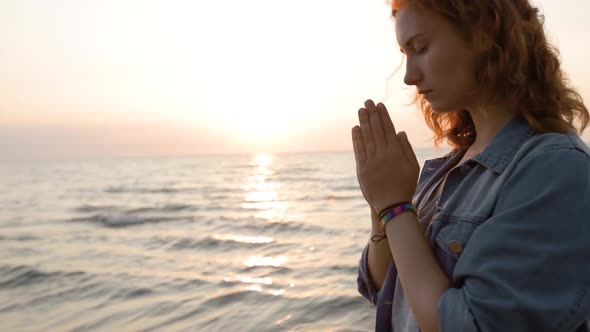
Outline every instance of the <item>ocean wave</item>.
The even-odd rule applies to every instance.
[[[269,233],[273,234],[280,233],[285,233],[291,236],[294,232],[301,233],[322,233],[326,231],[326,229],[320,226],[308,224],[303,222],[287,220],[283,221],[269,222],[264,219],[264,222],[252,223],[248,223],[243,225],[239,225],[240,229],[251,230],[265,234]]]
[[[113,294],[108,298],[109,301],[116,300],[125,299],[125,300],[138,298],[150,295],[154,293],[155,292],[151,289],[143,287],[139,287],[135,288],[127,288]]]
[[[122,206],[106,205],[83,205],[73,209],[73,212],[82,213],[88,213],[109,214],[124,214],[147,213],[165,213],[181,211],[193,211],[199,209],[199,207],[194,205],[182,204],[171,204],[167,205],[154,207],[153,206],[133,208],[127,208]]]
[[[216,234],[205,238],[175,237],[153,237],[147,244],[146,249],[152,250],[155,249],[162,249],[176,251],[201,249],[202,250],[212,251],[219,250],[223,251],[234,250],[242,250],[250,248],[268,248],[285,250],[296,245],[292,243],[285,243],[277,242],[274,238],[259,236],[250,236],[226,234]]]
[[[342,194],[321,194],[319,195],[300,195],[295,198],[294,201],[299,202],[319,202],[323,201],[346,200],[351,200],[362,199],[362,194],[352,194],[348,195]]]
[[[326,297],[319,303],[312,294],[304,297],[292,297],[293,293],[286,289],[263,288],[251,287],[247,289],[237,290],[233,289],[207,298],[199,304],[197,308],[220,308],[214,312],[205,310],[196,312],[200,315],[194,315],[195,311],[191,311],[192,316],[183,313],[178,315],[173,319],[167,320],[165,324],[160,324],[154,327],[158,329],[166,328],[175,330],[175,324],[182,326],[190,326],[187,321],[193,317],[199,317],[194,326],[194,330],[215,331],[235,330],[246,331],[258,331],[262,332],[271,331],[366,331],[368,326],[374,321],[374,316],[368,317],[361,315],[367,309],[362,309],[366,304],[366,300],[359,296],[336,296]],[[368,321],[358,325],[350,324],[350,321],[357,323],[363,319]],[[244,312],[243,307],[252,308],[251,312]],[[228,315],[237,319],[232,320],[227,319]]]
[[[255,265],[253,266],[246,266],[239,271],[242,273],[251,273],[255,272],[259,273],[264,272],[271,273],[274,275],[279,274],[288,274],[294,270],[290,268],[285,266],[279,266],[259,265]]]
[[[87,213],[99,212],[106,211],[122,211],[122,208],[117,206],[109,205],[89,205],[85,204],[74,209],[74,212]]]
[[[8,236],[4,236],[0,235],[0,241],[13,241],[20,242],[31,241],[35,241],[40,239],[42,238],[34,236],[28,235],[20,235]]]
[[[210,200],[217,201],[221,201],[226,200],[232,197],[231,195],[219,194],[214,194],[210,195],[206,195],[206,198]]]
[[[130,193],[151,194],[158,194],[162,193],[166,194],[171,193],[184,193],[199,192],[202,188],[194,187],[188,187],[180,188],[166,187],[144,188],[138,187],[140,188],[134,188],[122,186],[116,186],[114,187],[109,187],[104,190],[104,192],[114,194]]]
[[[302,166],[300,167],[286,167],[278,170],[275,174],[279,175],[284,174],[295,174],[302,173],[319,172],[322,170],[321,169],[317,167],[308,167]]]
[[[167,278],[163,280],[161,276],[137,275],[126,273],[115,273],[107,271],[98,274],[81,271],[49,271],[31,266],[20,265],[16,266],[0,266],[0,289],[4,288],[8,289],[25,288],[27,296],[20,298],[20,303],[11,305],[16,306],[39,304],[45,302],[50,302],[54,299],[61,301],[69,297],[74,297],[80,299],[103,297],[107,302],[117,299],[133,299],[149,295],[158,292],[168,292],[172,289],[181,290],[189,290],[209,283],[206,281],[195,277],[189,278]],[[2,307],[0,311],[8,311],[10,307]]]
[[[185,220],[194,220],[195,216],[177,216],[173,217],[155,216],[152,217],[128,215],[122,214],[105,215],[101,214],[97,214],[89,217],[74,218],[67,220],[71,222],[88,222],[99,223],[108,227],[122,227],[138,225],[149,223],[155,223]]]
[[[276,297],[268,292],[261,292],[246,289],[237,291],[232,291],[223,294],[210,297],[200,304],[200,306],[205,307],[209,307],[218,308],[223,307],[229,304],[236,303],[264,303],[266,304],[269,299],[273,299]]]
[[[337,185],[339,186],[335,186],[328,188],[335,191],[352,191],[361,193],[360,192],[360,187],[357,185]]]
[[[285,183],[289,182],[290,183],[319,183],[327,181],[326,180],[326,179],[321,177],[305,176],[299,176],[291,174],[287,175],[282,175],[269,177],[269,180],[275,180],[275,182],[281,183],[285,182]]]
[[[153,288],[157,290],[161,289],[164,291],[170,291],[171,289],[183,291],[188,290],[194,289],[204,285],[209,284],[209,282],[204,280],[192,277],[193,278],[180,278],[168,279],[163,282],[154,285]]]
[[[335,195],[330,195],[324,196],[324,199],[331,201],[338,200],[356,200],[363,197],[360,195],[341,195],[333,194]]]
[[[339,276],[341,272],[343,274],[353,275],[357,273],[358,271],[358,265],[331,265],[333,266],[329,266],[326,268],[330,271],[338,272]]]
[[[63,272],[59,271],[53,272],[46,272],[30,266],[0,266],[0,288],[10,288],[21,287],[57,278],[71,278],[71,277],[84,275],[84,272],[79,271],[77,272]]]
[[[328,307],[337,308],[342,311],[346,311],[346,309],[352,309],[358,307],[359,303],[364,304],[366,300],[362,296],[352,295],[334,295],[332,296],[318,296],[316,297],[306,305],[307,311],[308,313],[315,312],[320,312],[320,313]],[[331,313],[334,314],[334,310],[330,310]]]
[[[231,187],[211,186],[205,186],[201,188],[200,187],[200,192],[207,193],[216,193],[220,194],[227,193],[233,193],[239,191],[240,188],[235,187]]]
[[[213,249],[220,248],[226,250],[242,249],[245,247],[258,247],[266,245],[266,243],[253,243],[241,242],[229,240],[218,239],[213,237],[207,237],[209,238],[201,239],[184,238],[176,241],[167,248],[170,249],[178,250],[195,249]]]
[[[171,212],[191,210],[195,210],[197,208],[196,207],[192,205],[180,204],[173,204],[171,205],[167,205],[160,207],[144,207],[127,210],[126,213],[142,213],[163,212]]]

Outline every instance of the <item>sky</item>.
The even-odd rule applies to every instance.
[[[255,0],[140,1],[132,0],[0,0],[0,159],[73,158],[127,156],[170,156],[198,154],[352,150],[350,130],[358,121],[357,111],[366,99],[384,102],[398,130],[405,130],[415,147],[433,147],[432,136],[415,107],[409,105],[414,89],[403,85],[404,68],[391,76],[402,61],[387,0],[301,0],[295,1]],[[535,0],[544,13],[548,37],[561,51],[563,67],[573,85],[590,104],[590,67],[586,62],[590,57],[590,21],[586,16],[590,11],[590,0]],[[590,130],[586,130],[583,138],[590,142]]]

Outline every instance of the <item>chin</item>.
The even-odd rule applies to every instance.
[[[460,108],[452,107],[446,107],[443,105],[438,105],[435,103],[431,103],[430,105],[433,112],[439,114],[453,112],[458,110]]]

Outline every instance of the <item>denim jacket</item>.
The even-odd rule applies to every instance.
[[[502,129],[483,152],[459,165],[463,153],[455,150],[445,157],[427,161],[422,170],[413,201],[418,206],[431,186],[442,174],[449,172],[430,231],[425,235],[440,266],[451,280],[452,286],[442,294],[437,304],[441,332],[480,331],[590,331],[587,321],[590,317],[590,149],[574,134],[539,134],[534,132],[525,121],[515,118]],[[377,307],[376,331],[391,331],[392,302],[397,272],[392,261],[382,288],[378,291],[368,276],[367,259],[368,244],[361,256],[357,280],[359,292]]]

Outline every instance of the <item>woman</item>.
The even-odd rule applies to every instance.
[[[417,101],[437,141],[445,139],[455,148],[447,156],[426,162],[419,177],[419,164],[404,132],[397,133],[383,104],[376,105],[369,99],[359,111],[359,125],[351,129],[360,187],[371,208],[372,222],[371,236],[360,261],[358,283],[361,294],[377,305],[377,331],[590,331],[586,321],[590,315],[590,151],[577,134],[587,127],[589,114],[579,95],[567,86],[555,50],[547,43],[538,11],[526,0],[397,0],[392,4],[398,42],[406,58],[405,83],[418,89]]]

